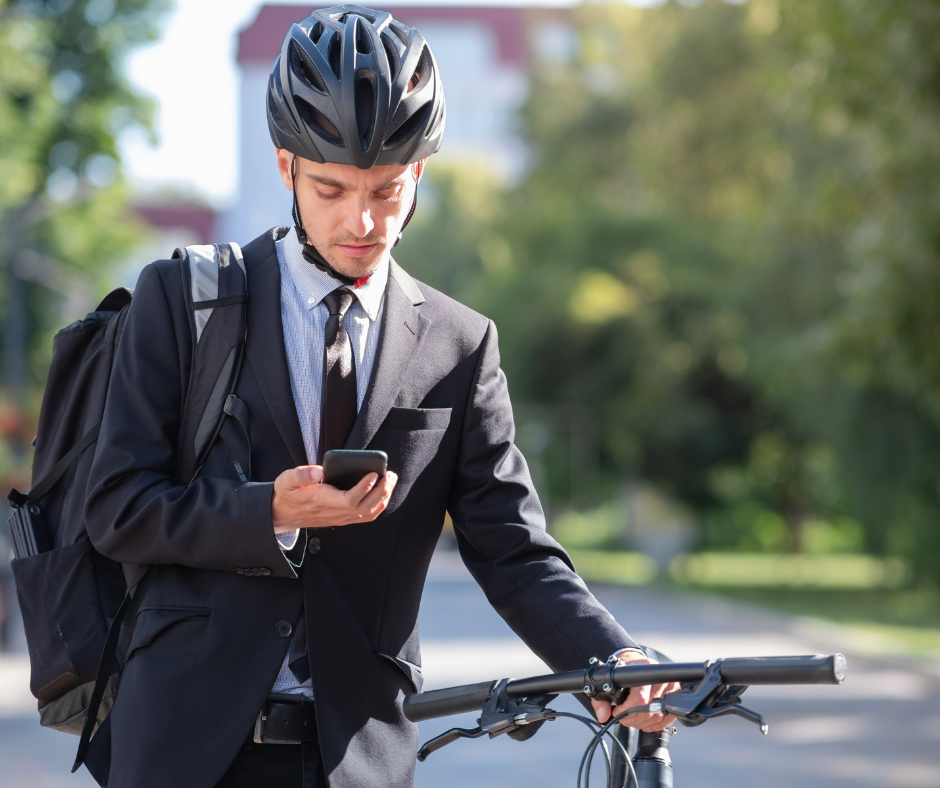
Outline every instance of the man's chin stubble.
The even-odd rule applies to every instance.
[[[382,252],[369,262],[361,267],[352,265],[346,260],[338,259],[338,255],[331,253],[324,256],[331,266],[342,275],[357,278],[365,276],[371,276],[377,269],[386,253],[384,239],[374,242],[381,246]],[[360,259],[362,258],[352,258],[352,260]]]

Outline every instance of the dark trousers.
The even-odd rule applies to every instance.
[[[215,788],[328,788],[317,742],[290,745],[286,744],[258,744],[248,740]]]

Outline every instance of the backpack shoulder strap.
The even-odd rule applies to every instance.
[[[225,402],[233,392],[241,367],[247,335],[247,276],[240,246],[233,244],[192,246],[176,250],[174,257],[180,260],[184,295],[189,316],[194,348],[190,384],[185,404],[177,456],[177,482],[187,485],[198,471],[220,428],[225,415]]]
[[[152,579],[150,566],[143,565],[138,567],[133,578],[130,582],[124,598],[111,624],[99,662],[95,682],[84,721],[75,758],[71,772],[75,773],[82,764],[95,727],[100,706],[108,680],[116,668],[116,655],[123,622],[130,611],[130,607],[138,608]]]

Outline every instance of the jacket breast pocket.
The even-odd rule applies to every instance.
[[[382,426],[387,429],[397,429],[413,431],[424,430],[446,430],[450,423],[452,408],[407,408],[393,407],[389,412],[384,421]]]
[[[132,637],[128,646],[126,661],[129,661],[135,652],[148,647],[170,630],[183,622],[190,622],[202,624],[207,621],[212,610],[208,607],[188,606],[143,606],[138,614]]]

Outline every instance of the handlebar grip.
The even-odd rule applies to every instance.
[[[404,714],[410,721],[414,722],[471,711],[479,711],[492,689],[498,682],[491,681],[481,683],[464,685],[412,694],[405,697],[403,705]]]
[[[722,660],[721,669],[722,676],[727,683],[752,685],[771,684],[841,684],[845,677],[847,667],[845,657],[841,654],[824,655],[783,657],[729,658]]]

